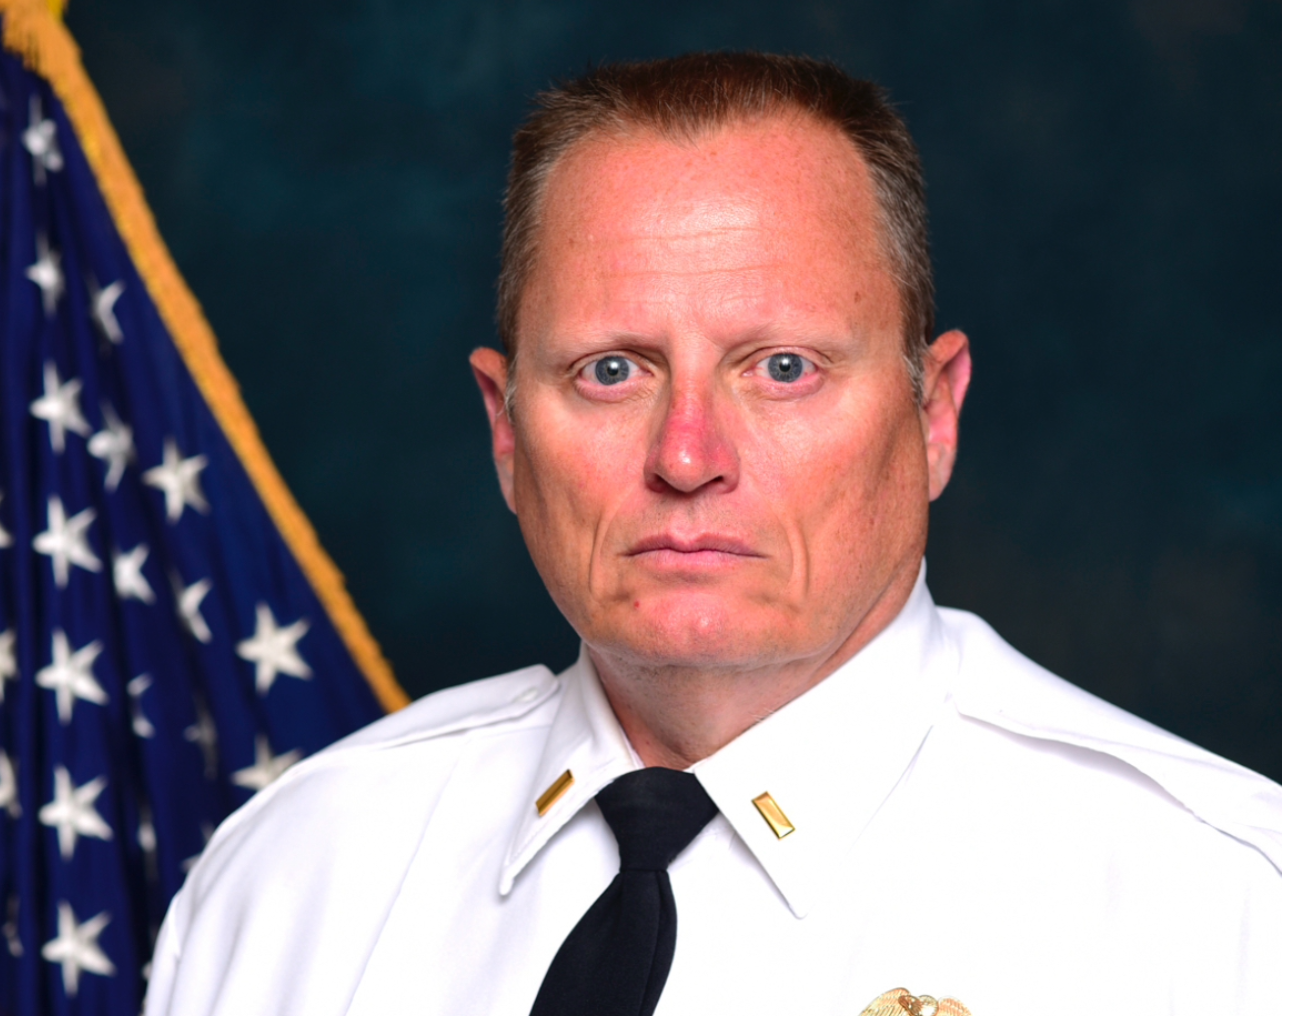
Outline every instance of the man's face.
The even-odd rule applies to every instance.
[[[532,557],[558,606],[596,654],[645,666],[755,668],[831,656],[889,597],[907,594],[925,546],[928,502],[944,485],[953,456],[953,421],[944,471],[931,448],[931,420],[914,399],[902,352],[900,300],[873,235],[875,197],[866,169],[848,140],[804,119],[730,127],[681,145],[647,135],[586,141],[558,164],[544,192],[540,255],[521,304],[512,422],[498,413],[504,365],[486,350],[473,357],[493,419],[494,450],[506,499],[517,513]]]

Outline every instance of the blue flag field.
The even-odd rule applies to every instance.
[[[60,18],[58,0],[0,0],[0,490],[0,1016],[63,1014],[134,1016],[140,1011],[154,938],[169,901],[218,823],[290,765],[406,701],[329,562],[270,462],[201,313],[159,238],[150,212]]]

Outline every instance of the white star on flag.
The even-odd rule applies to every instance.
[[[107,841],[113,838],[112,831],[95,809],[95,801],[106,786],[106,778],[98,777],[79,787],[75,787],[67,768],[56,764],[54,771],[54,799],[40,810],[38,817],[41,823],[56,829],[61,857],[69,861],[74,853],[78,836],[92,837]]]
[[[110,405],[104,403],[102,410],[105,422],[104,429],[94,434],[88,442],[88,449],[91,455],[106,462],[108,466],[105,481],[105,489],[112,493],[117,489],[125,470],[127,463],[135,458],[132,430],[118,418]]]
[[[103,912],[79,925],[73,908],[65,901],[60,901],[58,908],[58,936],[45,944],[42,949],[42,958],[61,965],[64,990],[69,998],[76,998],[82,971],[107,976],[115,975],[117,970],[98,945],[98,937],[111,919],[109,912]]]
[[[144,714],[141,699],[144,694],[152,685],[152,680],[148,674],[141,674],[127,683],[127,690],[132,702],[132,716],[131,723],[133,731],[138,737],[149,738],[155,736],[155,728]]]
[[[97,516],[93,508],[88,508],[69,519],[66,515],[59,495],[52,495],[48,500],[48,529],[34,537],[33,546],[38,552],[51,558],[56,584],[61,590],[68,585],[70,563],[91,572],[100,572],[102,565],[87,542],[86,530]]]
[[[210,714],[203,704],[197,701],[196,706],[197,721],[183,731],[184,739],[197,745],[201,750],[204,761],[206,779],[216,779],[218,766],[217,733],[215,725]]]
[[[208,512],[208,504],[199,485],[199,474],[207,465],[207,458],[203,454],[183,459],[172,437],[165,440],[162,464],[143,473],[145,482],[163,492],[165,496],[166,513],[170,523],[177,523],[188,505],[201,513]]]
[[[0,705],[4,702],[6,681],[17,678],[17,667],[15,647],[16,632],[12,630],[0,632]]]
[[[12,546],[12,537],[4,527],[0,522],[0,550]],[[0,491],[0,502],[3,502],[4,495],[3,491]]]
[[[38,234],[36,240],[38,258],[25,271],[26,277],[40,288],[44,310],[47,317],[53,316],[64,290],[64,278],[61,266],[61,254],[50,247],[44,235]]]
[[[62,384],[56,366],[52,361],[46,361],[43,372],[44,394],[30,404],[31,415],[48,422],[52,449],[59,455],[65,450],[65,431],[71,431],[85,438],[92,430],[80,410],[79,399],[82,383],[80,379],[73,378]]]
[[[155,597],[152,589],[141,572],[143,565],[149,554],[149,548],[144,542],[124,554],[114,553],[112,557],[113,563],[113,576],[115,591],[121,600],[136,599],[147,604],[153,604]]]
[[[212,634],[200,610],[201,603],[212,587],[212,583],[207,577],[183,588],[179,581],[175,581],[175,588],[178,616],[195,638],[202,643],[210,643]]]
[[[22,143],[33,159],[34,171],[38,184],[44,184],[44,170],[59,172],[63,167],[62,154],[58,145],[56,124],[52,120],[42,117],[40,98],[34,95],[30,99],[29,112],[30,120],[28,128],[23,132]]]
[[[34,178],[38,186],[45,186],[45,171],[58,172],[63,168],[63,158],[58,143],[56,123],[42,116],[40,101],[37,96],[32,96],[30,103],[30,122],[28,128],[22,133],[22,143],[32,157]]]
[[[52,646],[52,663],[39,671],[36,676],[37,686],[55,691],[57,710],[61,724],[66,725],[70,722],[76,698],[102,705],[108,703],[106,694],[91,672],[94,661],[104,647],[97,639],[73,653],[63,630],[56,628],[53,633]]]
[[[125,290],[123,281],[115,281],[101,291],[93,280],[88,278],[88,285],[91,295],[90,311],[103,336],[114,344],[122,344],[123,335],[114,311],[115,304]]]
[[[18,791],[15,768],[8,754],[0,748],[0,808],[6,812],[12,820],[21,817],[22,811]]]
[[[142,799],[140,803],[140,816],[137,832],[137,842],[141,848],[145,865],[147,879],[152,883],[158,882],[158,859],[157,855],[158,843],[157,831],[153,822],[153,816],[148,802]],[[149,981],[149,964],[148,961],[142,972],[144,980]]]
[[[266,737],[260,733],[255,735],[255,763],[251,766],[237,771],[232,774],[231,780],[234,785],[247,788],[257,792],[270,785],[301,757],[300,750],[294,749],[281,755],[273,756]]]
[[[149,855],[155,854],[157,850],[157,832],[154,826],[149,806],[143,801],[141,805],[141,813],[137,833],[137,841],[143,852]]]
[[[237,652],[240,657],[256,664],[256,688],[261,695],[267,694],[279,673],[306,680],[312,677],[312,670],[299,654],[295,644],[308,632],[309,624],[306,619],[301,619],[285,627],[279,627],[270,607],[261,601],[256,608],[256,629],[251,638],[238,643]]]

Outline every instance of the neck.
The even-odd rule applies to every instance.
[[[618,651],[588,645],[588,651],[608,700],[629,741],[645,765],[683,770],[711,755],[760,721],[831,675],[891,624],[911,596],[918,573],[915,568],[907,581],[893,582],[846,636],[815,653],[790,660],[702,666],[674,665],[631,658]]]

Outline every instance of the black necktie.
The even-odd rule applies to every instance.
[[[569,934],[555,956],[536,997],[530,1016],[652,1016],[670,970],[676,941],[676,912],[667,867],[716,814],[717,808],[694,775],[665,768],[646,768],[624,775],[599,792],[596,801],[617,840],[620,854],[620,872]]]

